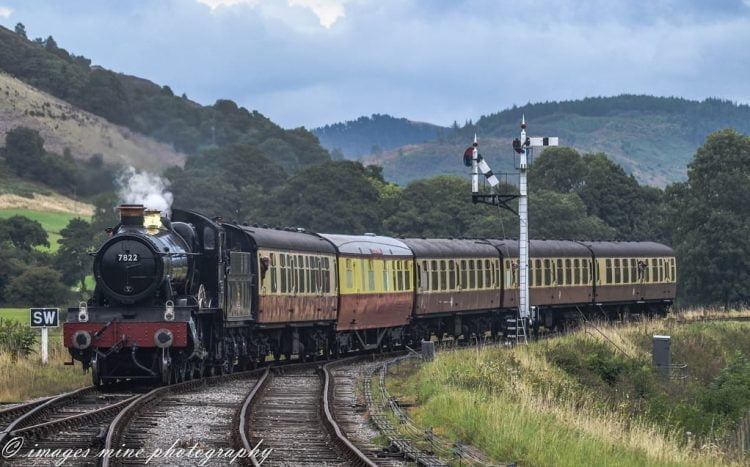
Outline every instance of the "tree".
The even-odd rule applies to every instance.
[[[16,24],[14,29],[15,33],[22,37],[26,39],[27,38],[27,34],[26,29],[24,24],[20,22]]]
[[[680,297],[691,304],[704,304],[719,303],[728,306],[735,304],[747,304],[750,298],[750,239],[747,234],[750,229],[750,165],[750,137],[728,129],[712,133],[695,155],[688,169],[688,181],[671,186],[667,191],[667,196],[674,243],[679,263]]]
[[[541,189],[555,191],[561,193],[577,192],[581,187],[586,172],[586,168],[579,153],[573,149],[564,147],[546,149],[534,162],[533,169],[529,173],[529,185],[535,189]]]
[[[7,303],[18,306],[51,306],[58,307],[66,304],[70,297],[69,289],[61,282],[60,273],[49,267],[31,266],[18,276],[12,279],[6,288],[5,294]]]
[[[617,230],[609,226],[601,219],[595,216],[587,214],[586,206],[577,194],[573,193],[562,194],[544,190],[537,190],[530,197],[530,214],[529,225],[530,237],[536,239],[601,240],[611,240],[616,238]]]
[[[482,205],[472,205],[470,199],[470,186],[467,180],[453,176],[439,176],[428,179],[412,182],[400,192],[389,208],[384,223],[387,232],[396,235],[423,237],[459,237],[468,235],[485,236],[502,236],[501,224],[497,217],[498,210]],[[502,213],[503,218],[508,220],[507,225],[512,228],[511,215]]]
[[[35,174],[43,169],[45,152],[44,147],[44,141],[37,130],[25,127],[17,127],[6,133],[6,161],[9,167],[17,174],[22,175],[30,173]]]
[[[7,241],[20,250],[28,251],[37,246],[44,246],[49,247],[49,243],[47,239],[47,233],[39,222],[27,218],[23,216],[16,215],[4,220],[0,219],[0,245],[3,241]]]
[[[378,191],[368,177],[371,173],[360,163],[349,161],[333,161],[304,169],[286,183],[278,192],[274,199],[273,211],[277,212],[279,222],[286,226],[303,227],[314,231],[339,233],[360,234],[367,232],[377,232],[381,230],[381,211]],[[284,206],[280,211],[274,206]]]
[[[91,272],[91,264],[92,258],[88,255],[88,251],[92,249],[94,245],[94,234],[89,223],[79,218],[73,218],[68,224],[60,233],[61,237],[58,241],[60,247],[55,257],[55,268],[62,274],[62,280],[65,284],[70,286],[78,284],[82,292],[86,291],[85,277]]]

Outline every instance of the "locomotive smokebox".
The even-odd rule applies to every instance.
[[[122,204],[117,208],[120,212],[121,225],[134,226],[144,226],[144,217],[145,207],[140,204]]]

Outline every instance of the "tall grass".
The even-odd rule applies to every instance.
[[[706,465],[741,463],[742,457],[734,457],[721,442],[736,422],[723,406],[716,409],[709,404],[722,394],[730,401],[741,400],[724,387],[717,389],[717,381],[727,378],[725,368],[740,368],[733,373],[739,375],[744,368],[736,353],[750,354],[750,324],[733,322],[700,323],[704,313],[695,313],[668,320],[648,321],[629,326],[591,325],[567,336],[513,348],[484,347],[441,353],[436,361],[424,365],[411,376],[398,372],[387,379],[389,390],[401,400],[417,403],[411,414],[419,424],[449,439],[469,443],[481,449],[499,462],[518,462],[531,465]],[[673,360],[689,363],[690,379],[683,381],[662,381],[650,366],[651,335],[665,333],[673,335]],[[713,427],[702,436],[688,435],[685,426]]]
[[[63,364],[66,360],[70,360],[69,354],[63,344],[60,332],[55,332],[50,335],[49,348],[49,359],[47,365],[42,365],[37,344],[31,348],[32,352],[27,355],[18,352],[6,351],[0,352],[0,403],[17,402],[43,396],[52,395],[64,392],[90,384],[90,374],[84,374],[79,365],[73,366],[67,366]]]

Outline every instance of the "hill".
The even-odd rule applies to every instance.
[[[444,130],[439,137],[428,142],[413,140],[397,148],[361,157],[363,163],[382,165],[386,179],[402,184],[420,178],[441,174],[465,175],[467,171],[461,163],[461,156],[476,131],[479,137],[482,152],[496,172],[512,170],[513,164],[512,139],[518,135],[520,117],[524,113],[529,123],[529,136],[559,136],[562,145],[573,147],[581,152],[604,152],[642,183],[658,186],[685,179],[687,165],[708,134],[722,128],[731,127],[743,133],[750,133],[750,107],[716,99],[707,99],[703,101],[648,96],[622,95],[614,97],[599,97],[572,101],[529,104],[482,117],[476,123]],[[367,144],[377,144],[377,138],[368,134]]]
[[[268,158],[282,161],[288,173],[292,173],[307,165],[323,162],[331,158],[311,133],[302,128],[285,130],[257,111],[250,111],[229,100],[218,100],[214,105],[204,106],[190,100],[186,95],[176,96],[168,85],[161,86],[142,78],[119,73],[92,65],[90,59],[72,54],[59,46],[53,38],[29,40],[25,35],[0,27],[0,70],[31,86],[63,100],[69,104],[115,124],[172,146],[178,151],[188,154],[197,154],[205,149],[241,143],[258,146]],[[53,106],[49,108],[33,110],[36,116],[63,111]]]
[[[368,154],[376,154],[408,144],[427,142],[438,138],[445,128],[428,123],[416,122],[402,118],[396,118],[389,115],[374,114],[369,117],[362,116],[356,120],[333,124],[313,129],[312,133],[318,137],[322,145],[330,151],[338,151],[347,159],[355,159]]]
[[[61,155],[67,147],[75,158],[86,159],[95,154],[101,154],[104,161],[111,164],[130,165],[141,169],[160,170],[168,166],[184,164],[185,155],[175,150],[171,144],[162,143],[122,126],[112,124],[103,118],[80,109],[66,102],[27,84],[4,73],[0,73],[0,140],[4,141],[6,133],[15,127],[23,126],[37,130],[44,139],[46,150]]]

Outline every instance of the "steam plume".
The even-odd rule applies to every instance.
[[[122,202],[128,204],[142,204],[149,209],[156,209],[168,214],[173,201],[173,194],[167,190],[169,182],[159,176],[143,172],[138,172],[134,167],[128,167],[118,178],[117,182],[120,187],[118,194]]]

